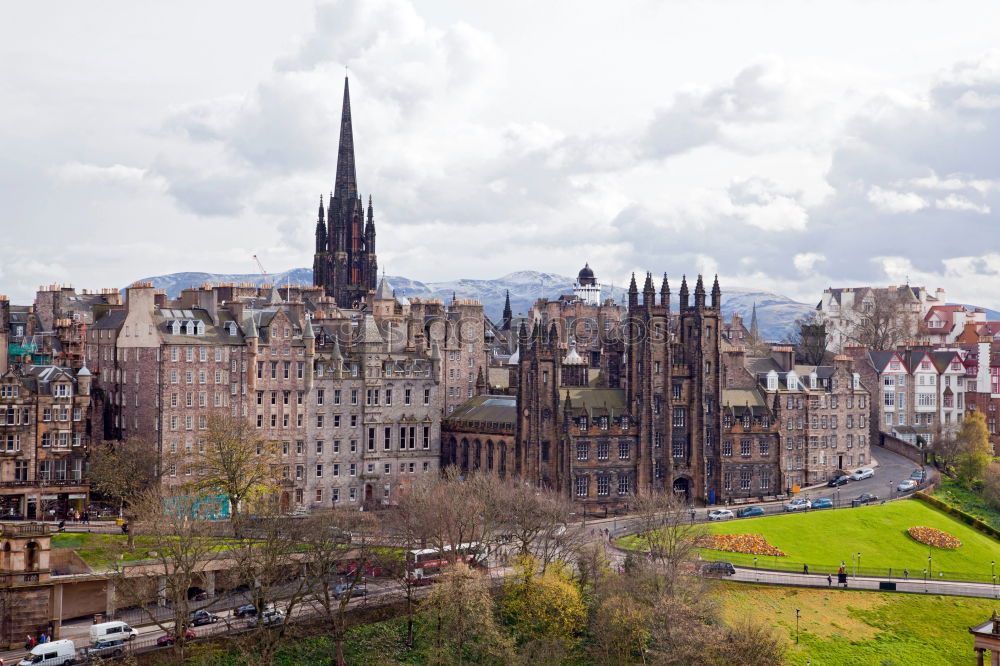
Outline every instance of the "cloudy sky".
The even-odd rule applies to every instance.
[[[0,224],[5,235],[0,260],[0,292],[26,302],[39,284],[55,282],[87,287],[122,286],[139,277],[178,271],[254,272],[253,253],[273,272],[310,264],[318,196],[332,188],[344,72],[349,70],[360,190],[375,197],[379,260],[389,273],[426,281],[465,277],[488,278],[523,269],[572,274],[587,260],[605,282],[623,282],[632,270],[718,273],[725,286],[761,287],[813,302],[826,287],[909,281],[947,289],[950,299],[1000,308],[1000,232],[1000,50],[1000,2],[848,1],[830,2],[755,1],[591,2],[343,0],[117,2],[65,2],[10,4],[0,29]]]

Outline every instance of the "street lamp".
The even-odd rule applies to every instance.
[[[799,627],[800,609],[796,608],[796,644],[800,643],[799,642]]]
[[[927,570],[932,576],[932,556],[929,552],[928,559],[928,566]]]
[[[927,590],[928,570],[925,568],[923,571],[925,578],[925,592],[926,594]]]
[[[857,567],[855,571],[855,576],[857,576],[857,570],[861,568],[860,567],[861,554],[859,551],[857,554]]]
[[[755,575],[758,582],[759,582],[758,560],[757,556],[755,556],[754,559],[755,571]],[[994,582],[995,580],[995,575],[994,577]]]

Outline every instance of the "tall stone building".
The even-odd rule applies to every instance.
[[[478,396],[452,413],[443,426],[442,461],[466,469],[484,469],[559,490],[590,509],[623,507],[637,491],[671,491],[685,498],[712,501],[719,495],[721,472],[719,448],[721,422],[720,313],[721,291],[716,279],[709,303],[702,279],[698,278],[692,303],[686,279],[681,284],[679,313],[670,313],[670,289],[665,277],[657,296],[651,275],[647,275],[641,298],[634,278],[630,286],[622,339],[605,341],[594,355],[580,355],[573,340],[564,345],[555,320],[546,328],[538,321],[531,332],[521,326],[511,385],[516,386],[516,399],[500,396]]]
[[[355,308],[364,302],[367,293],[376,289],[377,269],[373,204],[369,195],[366,218],[363,202],[358,193],[348,81],[345,77],[345,82],[335,183],[325,210],[321,196],[315,234],[316,244],[313,271],[313,284],[323,287],[328,295],[334,298],[340,308]]]

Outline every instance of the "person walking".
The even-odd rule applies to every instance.
[[[25,642],[25,650],[31,650],[35,645],[35,640],[33,635],[27,634]]]
[[[904,569],[904,580],[908,580],[909,572],[908,568],[906,569]]]
[[[830,574],[829,573],[827,577],[828,581],[828,587],[831,587],[832,589],[832,575]]]
[[[809,569],[807,564],[804,564],[803,567],[803,574],[808,575],[809,573]]]

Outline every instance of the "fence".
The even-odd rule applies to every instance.
[[[891,578],[896,592],[916,594],[922,593],[1000,599],[1000,589],[994,587],[990,588],[977,585],[954,583],[943,584],[939,581],[912,578],[907,579]],[[838,587],[837,577],[834,573],[829,584],[824,576],[809,577],[801,576],[793,578],[783,574],[762,570],[756,572],[752,570],[746,572],[740,571],[734,580],[741,583],[756,583],[770,585],[819,588]],[[860,590],[885,590],[881,584],[887,579],[877,578],[860,578],[848,577],[847,589]]]
[[[837,576],[841,563],[788,562],[774,556],[756,556],[756,564],[754,556],[741,553],[725,553],[725,559],[738,566],[764,571],[771,571],[791,573],[804,573]],[[925,568],[907,570],[906,566],[890,567],[873,567],[857,564],[856,560],[847,559],[844,563],[844,571],[851,576],[860,576],[893,580],[923,581],[925,577]],[[985,562],[983,573],[940,570],[933,568],[926,575],[927,579],[933,581],[952,581],[987,584],[993,583],[992,572],[989,562]]]

